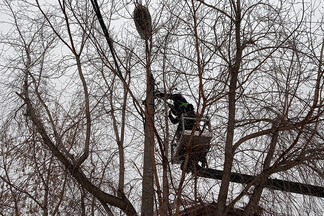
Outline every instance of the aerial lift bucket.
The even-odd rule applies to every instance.
[[[180,124],[182,124],[182,130],[179,132],[178,139],[176,139],[176,143],[171,146],[171,152],[172,156],[171,159],[172,163],[179,164],[183,162],[185,158],[187,150],[188,148],[190,151],[190,157],[195,158],[205,157],[209,150],[212,137],[210,122],[208,118],[204,117],[200,120],[199,125],[196,131],[195,130],[191,138],[192,130],[185,129],[185,121],[195,121],[195,118],[182,116],[181,119]]]

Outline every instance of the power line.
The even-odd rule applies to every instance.
[[[114,48],[113,47],[112,41],[109,35],[108,31],[101,14],[99,6],[97,0],[91,0],[91,2],[102,29],[108,44],[114,61],[115,66],[120,77],[125,81],[125,80],[120,70],[117,60]]]

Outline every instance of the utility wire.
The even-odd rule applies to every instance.
[[[126,82],[120,70],[117,60],[114,48],[113,47],[112,41],[109,35],[108,31],[101,14],[99,6],[97,0],[91,0],[91,2],[102,29],[109,46],[110,50],[111,53],[114,61],[115,66],[120,77]]]
[[[99,6],[97,0],[91,0],[91,2],[102,29],[105,37],[109,46],[114,62],[115,66],[117,70],[118,74],[122,80],[126,83],[126,81],[123,76],[119,67],[116,56],[115,51],[113,47],[112,40],[109,35],[108,31],[101,14]],[[142,114],[138,109],[137,106],[133,100],[133,103],[137,111],[143,119],[145,119],[144,118]]]

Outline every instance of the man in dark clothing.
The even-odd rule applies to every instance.
[[[179,141],[181,137],[181,133],[183,129],[183,125],[185,130],[192,130],[196,122],[196,116],[195,114],[193,105],[187,102],[187,100],[180,94],[171,94],[157,93],[156,96],[160,98],[165,98],[173,101],[173,104],[168,104],[170,111],[168,116],[170,120],[173,124],[175,124],[179,123],[177,128],[176,135],[175,135],[178,141]],[[184,146],[180,154],[182,159],[181,168],[182,170],[185,158],[187,148]],[[187,166],[187,172],[188,172],[193,169],[193,158],[190,157]],[[205,164],[205,157],[203,157],[203,159],[196,158],[204,164]],[[182,121],[181,123],[182,119],[181,117],[184,117],[183,123]]]
[[[185,126],[185,130],[192,130],[193,127],[195,123],[195,115],[193,105],[187,102],[187,100],[180,94],[171,94],[157,93],[156,96],[162,98],[166,97],[166,99],[169,99],[173,101],[173,105],[168,103],[169,108],[170,106],[169,118],[172,123],[175,124],[179,123],[177,131],[177,135],[179,136],[182,129],[182,123],[180,122],[182,114],[185,117],[189,117],[190,119],[189,120],[185,120],[184,124]]]
[[[180,140],[183,128],[183,124],[185,130],[192,130],[196,122],[196,116],[193,105],[187,102],[187,100],[180,94],[166,94],[158,92],[154,95],[159,98],[164,98],[168,100],[172,100],[173,104],[168,103],[170,110],[168,117],[173,124],[179,123],[178,126],[175,137],[176,137],[178,141]],[[200,161],[202,165],[200,166],[205,167],[207,163],[206,156],[209,149],[203,150],[205,151],[191,149],[190,157],[187,166],[187,171],[193,170],[194,165],[192,164],[197,164],[198,161]],[[185,145],[179,154],[182,159],[181,169],[183,169],[184,160],[187,151],[187,147]],[[184,117],[184,121],[182,122],[182,118],[180,117]]]

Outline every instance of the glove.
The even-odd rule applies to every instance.
[[[155,95],[155,96],[159,98],[163,98],[164,96],[164,94],[160,92],[156,92]]]

